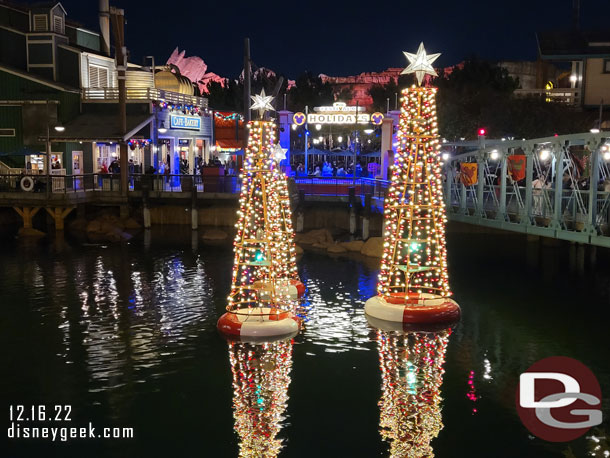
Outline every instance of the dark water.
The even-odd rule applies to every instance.
[[[305,330],[293,340],[262,346],[226,343],[214,328],[229,292],[232,257],[230,247],[208,247],[191,241],[190,231],[171,231],[124,245],[86,246],[76,242],[6,243],[0,255],[0,339],[2,376],[0,383],[6,433],[10,405],[71,405],[71,421],[62,426],[133,427],[134,439],[68,439],[66,443],[39,439],[2,439],[2,457],[238,457],[241,443],[243,456],[280,457],[369,457],[410,452],[414,456],[463,457],[522,457],[603,456],[603,449],[588,455],[595,442],[584,438],[568,444],[550,444],[529,436],[516,414],[514,397],[519,373],[544,356],[563,355],[580,359],[595,372],[605,393],[603,403],[607,417],[609,377],[608,338],[609,272],[600,259],[597,268],[580,273],[571,269],[568,248],[543,248],[516,237],[449,235],[450,280],[464,314],[461,324],[450,334],[416,334],[404,337],[376,331],[368,325],[363,312],[364,300],[375,294],[376,262],[308,253],[299,261],[301,277],[309,289]],[[405,385],[409,373],[392,372],[395,361],[422,348],[431,349],[428,377]],[[393,410],[393,398],[399,391],[425,389],[436,393],[408,411]],[[393,440],[417,417],[428,428],[416,427],[420,443]],[[608,429],[607,419],[595,434],[603,436]],[[438,434],[427,449],[430,432],[436,427]],[[270,440],[260,440],[251,431],[264,432]],[[264,447],[267,451],[254,453],[247,448]]]

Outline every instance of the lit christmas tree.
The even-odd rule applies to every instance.
[[[219,328],[227,333],[244,335],[243,323],[247,321],[272,322],[279,332],[292,333],[295,323],[287,324],[290,329],[279,329],[277,322],[284,319],[295,319],[291,312],[294,304],[290,305],[288,300],[298,298],[305,290],[298,277],[294,239],[286,178],[279,168],[282,150],[276,143],[276,126],[273,121],[255,120],[247,124],[249,136],[241,175],[242,183],[238,214],[237,231],[234,243],[235,254],[232,278],[232,285],[227,312],[234,316],[223,316],[219,321]],[[253,96],[254,103],[251,109],[258,109],[263,114],[265,110],[272,109],[269,103],[272,98],[263,93]],[[253,329],[251,335],[272,335]]]
[[[233,376],[233,401],[235,429],[240,439],[240,458],[272,458],[278,456],[282,446],[282,440],[277,438],[279,432],[285,419],[284,413],[287,406],[292,360],[292,341],[287,340],[271,343],[257,344],[234,342],[229,342],[229,352],[231,368]]]
[[[380,410],[380,433],[383,439],[390,443],[390,458],[430,458],[434,456],[430,441],[437,437],[443,426],[442,421],[440,404],[442,400],[440,390],[444,372],[443,367],[450,330],[434,333],[417,332],[407,333],[377,330],[377,339],[382,379],[382,395],[379,402]]]
[[[393,165],[391,182],[385,202],[384,217],[384,249],[378,283],[378,296],[369,300],[366,309],[367,313],[382,319],[397,321],[425,320],[424,314],[430,313],[432,322],[449,317],[446,312],[452,310],[453,319],[459,317],[459,307],[450,299],[451,293],[448,280],[445,229],[446,220],[442,188],[442,172],[438,146],[438,133],[435,96],[437,89],[432,87],[413,86],[402,91],[402,103],[397,137],[399,142]],[[411,63],[402,73],[415,73],[420,85],[425,74],[437,75],[431,64],[440,54],[427,55],[422,43],[416,55],[405,53]],[[403,310],[391,306],[413,304],[413,310],[402,315]],[[432,314],[433,308],[424,309],[426,305],[434,305],[441,312]]]

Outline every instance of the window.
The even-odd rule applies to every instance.
[[[36,32],[44,32],[48,31],[48,16],[45,14],[34,14],[33,17],[33,31]]]
[[[610,59],[604,59],[603,64],[603,73],[610,73]]]
[[[93,65],[89,65],[89,87],[94,88],[103,88],[108,87],[108,69],[106,68]]]
[[[54,31],[59,34],[64,34],[64,22],[63,17],[55,15],[53,17],[53,23]]]
[[[0,128],[0,137],[14,137],[15,135],[15,129],[11,128]]]

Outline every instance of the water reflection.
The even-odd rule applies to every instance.
[[[277,457],[282,447],[283,440],[277,436],[286,421],[285,411],[287,406],[293,346],[291,339],[275,342],[263,343],[229,342],[229,355],[233,379],[233,402],[235,429],[239,437],[239,458],[246,457],[268,458]]]
[[[437,437],[443,426],[441,414],[441,394],[440,389],[443,379],[445,354],[451,330],[432,333],[426,332],[405,332],[377,330],[376,335],[382,378],[382,395],[379,402],[380,412],[380,433],[383,439],[389,443],[390,457],[428,458],[435,456],[430,441]]]
[[[215,319],[215,310],[212,306],[215,290],[206,273],[203,261],[196,255],[189,256],[175,252],[170,255],[140,258],[136,261],[121,250],[102,247],[82,248],[86,255],[65,251],[62,257],[55,257],[49,262],[42,258],[32,260],[28,263],[7,266],[7,275],[22,276],[21,283],[30,286],[22,293],[32,303],[44,324],[54,326],[59,332],[61,345],[55,353],[66,362],[85,369],[90,382],[89,391],[103,391],[130,383],[137,383],[172,371],[165,362],[171,357],[170,366],[180,359],[188,358],[195,348],[195,338],[200,334],[200,322]]]

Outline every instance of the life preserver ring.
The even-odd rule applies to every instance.
[[[30,192],[33,191],[35,183],[34,182],[33,178],[29,176],[25,176],[21,178],[20,182],[20,186],[22,190],[26,192]]]
[[[452,299],[432,294],[422,293],[394,293],[387,296],[376,296],[368,300],[365,304],[365,313],[373,317],[381,320],[405,323],[418,324],[453,323],[459,321],[460,315],[460,309],[458,304]]]
[[[280,280],[276,281],[275,287],[278,294],[288,300],[295,300],[304,296],[305,292],[305,285],[299,280],[292,279],[290,280]],[[261,280],[253,283],[251,288],[258,291],[260,300],[267,300],[271,299],[272,285],[269,283]]]
[[[281,336],[285,336],[299,331],[300,327],[300,322],[298,318],[294,313],[277,309],[273,307],[252,307],[252,313],[248,313],[247,309],[242,309],[236,312],[227,312],[220,317],[217,324],[219,331],[225,335],[237,337],[253,337],[260,338]]]

